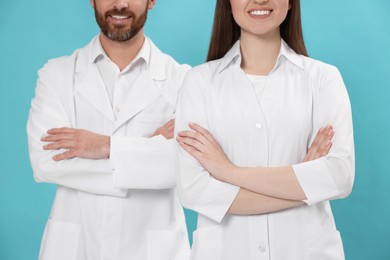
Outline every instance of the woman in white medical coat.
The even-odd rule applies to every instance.
[[[302,35],[299,0],[217,0],[214,25],[207,63],[192,69],[187,75],[180,93],[176,121],[178,147],[176,155],[179,194],[183,205],[199,213],[198,226],[193,238],[192,260],[258,260],[262,259],[283,260],[334,260],[344,259],[342,241],[335,224],[329,201],[346,197],[351,193],[354,177],[354,150],[352,120],[349,98],[341,76],[336,67],[308,58]],[[305,158],[319,129],[328,124],[334,126],[335,132],[329,154]],[[326,132],[332,134],[328,127]]]

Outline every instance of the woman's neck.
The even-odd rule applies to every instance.
[[[275,65],[280,51],[281,41],[281,37],[279,32],[275,33],[271,35],[263,36],[259,36],[242,31],[241,34],[241,41],[240,39],[242,56],[241,67],[245,73],[255,75],[267,75],[271,72]]]

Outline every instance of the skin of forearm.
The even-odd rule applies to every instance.
[[[282,167],[272,167],[268,168],[256,167],[235,167],[228,175],[227,173],[224,181],[240,187],[250,191],[272,197],[289,200],[300,201],[307,199],[305,194],[298,181],[292,167],[290,166],[286,166]]]
[[[270,213],[279,211],[303,205],[305,203],[301,201],[283,199],[267,196],[241,188],[240,189],[227,214],[234,215],[256,215]]]

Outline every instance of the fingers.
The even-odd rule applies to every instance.
[[[329,126],[326,126],[323,130],[322,136],[323,135],[325,139],[329,140],[333,137],[334,133],[333,126],[331,125],[327,125]]]
[[[167,127],[165,135],[164,133],[165,138],[169,140],[169,139],[173,139],[174,137],[174,127],[175,121],[176,120],[172,119],[166,124]]]
[[[76,133],[75,129],[67,128],[63,127],[65,128],[57,128],[51,129],[46,132],[50,135],[48,135],[41,138],[41,141],[46,142],[51,142],[51,143],[44,145],[43,148],[45,150],[69,149],[73,147],[74,147],[75,137],[75,133]]]
[[[208,132],[207,130],[198,125],[192,123],[188,124],[193,131],[184,131],[178,132],[177,141],[182,144],[184,144],[191,147],[196,149],[197,151],[201,151],[202,153],[205,149],[205,146],[211,143],[213,143],[210,139],[206,137],[207,134],[212,137]]]
[[[200,135],[201,134],[189,131],[185,131],[179,133],[176,139],[180,144],[184,144],[187,146],[189,146],[197,150],[198,151],[204,151],[204,144],[195,137]]]
[[[184,138],[192,139],[196,140],[202,144],[206,144],[210,141],[201,133],[192,131],[180,131],[182,132],[178,132],[178,136]]]
[[[76,157],[75,150],[75,146],[77,142],[76,138],[78,129],[64,127],[60,128],[54,128],[47,131],[48,135],[41,138],[41,141],[46,142],[51,142],[43,146],[43,150],[52,150],[67,149],[67,151],[56,155],[52,157],[53,160],[58,161],[71,158]]]
[[[307,155],[305,156],[304,161],[307,161],[314,160],[327,155],[329,152],[332,146],[332,141],[331,141],[335,133],[332,126],[328,124],[328,126],[320,128],[311,146],[308,151]]]
[[[322,128],[321,127],[317,134],[313,142],[312,146],[316,148],[319,148],[327,144],[327,141],[332,139],[334,135],[333,127],[330,125],[327,126]]]
[[[76,157],[74,150],[71,149],[63,153],[53,156],[52,159],[55,161],[59,161],[67,159],[70,159]]]
[[[157,129],[151,136],[152,137],[160,135],[162,135],[167,139],[173,139],[174,135],[174,129],[175,119],[172,119],[170,120],[162,126]]]
[[[41,140],[41,141],[46,142],[59,142],[65,140],[70,140],[74,139],[75,136],[78,130],[78,129],[64,127],[62,128],[54,128],[47,131],[47,133],[48,135],[42,137]]]
[[[52,150],[65,149],[69,149],[75,146],[73,141],[65,140],[63,141],[55,142],[48,144],[44,145],[43,148],[45,150]]]
[[[74,133],[77,129],[67,127],[64,127],[60,128],[56,128],[50,129],[46,132],[51,135],[62,134],[70,134]]]
[[[325,143],[327,144],[321,145],[323,146],[319,148],[321,149],[318,149],[318,157],[322,157],[327,155],[329,152],[332,146],[332,142],[329,140]]]
[[[204,128],[194,123],[189,123],[189,127],[195,131],[200,133],[209,141],[214,144],[217,144],[219,147],[219,145],[214,138],[207,129]]]
[[[218,143],[214,138],[210,132],[206,129],[198,125],[193,123],[189,123],[189,127],[194,131],[184,131],[178,132],[178,134],[177,141],[193,147],[199,151],[203,153],[207,153],[211,151],[212,150],[217,151],[220,153],[224,153],[222,149]]]
[[[332,140],[335,133],[332,129],[325,137],[321,142],[319,145],[318,150],[317,148],[318,152],[317,152],[320,158],[328,154],[333,144],[331,140]]]
[[[167,140],[170,140],[174,138],[174,131],[172,130],[173,131],[164,136]]]
[[[334,134],[333,127],[330,125],[328,125],[328,126],[320,128],[314,140],[313,139],[312,147],[315,148],[321,147],[321,145],[325,145],[326,144],[326,140],[331,140]]]
[[[196,159],[199,161],[200,160],[201,152],[195,148],[191,146],[179,141],[179,145],[186,151]]]
[[[165,125],[174,127],[175,121],[175,119],[172,119],[168,121]]]
[[[73,139],[74,135],[72,134],[54,134],[52,135],[48,135],[41,138],[41,141],[46,142],[55,142],[63,140],[69,140]]]

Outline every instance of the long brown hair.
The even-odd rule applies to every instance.
[[[213,27],[212,32],[207,59],[207,61],[215,60],[223,57],[230,49],[239,38],[242,30],[240,28],[233,18],[230,0],[217,0],[215,11]],[[290,0],[291,7],[285,19],[280,26],[281,37],[296,53],[308,56],[303,37],[301,21],[300,0]]]

